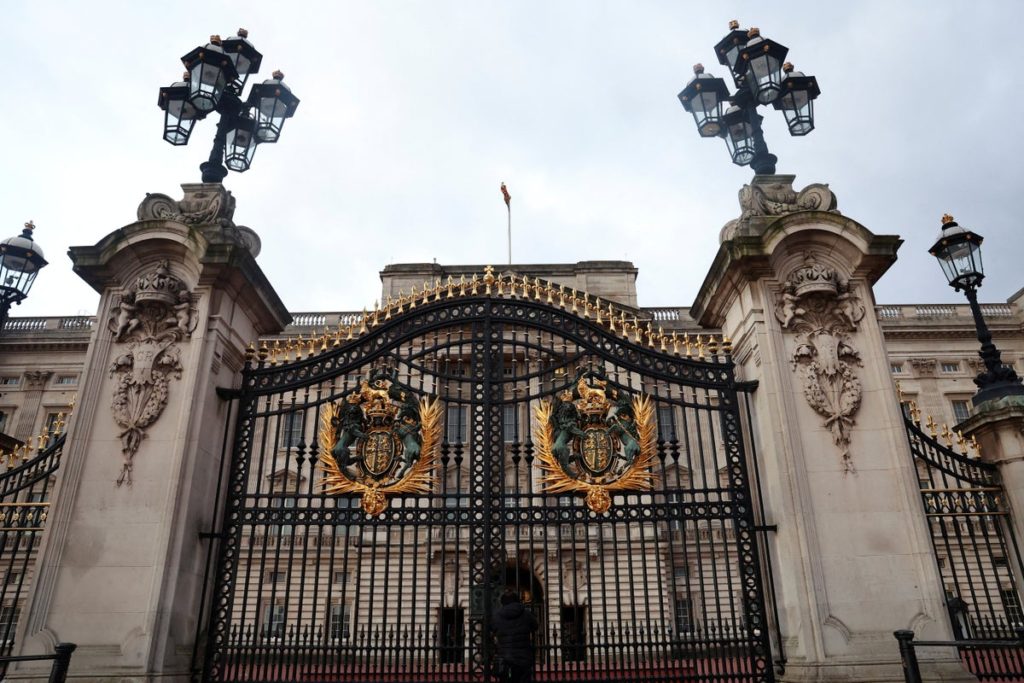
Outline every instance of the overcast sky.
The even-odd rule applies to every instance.
[[[945,211],[986,237],[985,301],[1001,301],[1024,286],[1021,196],[1024,191],[1024,80],[1020,77],[1022,2],[553,2],[204,2],[200,3],[6,1],[0,28],[0,55],[6,67],[0,105],[0,236],[14,235],[30,217],[49,262],[27,300],[12,315],[94,314],[98,296],[72,273],[67,247],[90,244],[131,221],[146,191],[181,197],[180,183],[196,182],[213,138],[214,119],[198,123],[187,148],[163,143],[157,89],[181,78],[181,56],[216,32],[226,37],[242,25],[265,58],[259,81],[279,67],[301,103],[276,145],[261,145],[247,174],[230,173],[225,183],[238,200],[235,221],[257,230],[264,244],[258,261],[290,311],[361,309],[380,295],[379,269],[390,262],[504,263],[506,216],[498,185],[505,180],[513,196],[513,261],[520,263],[572,262],[585,259],[629,259],[639,268],[638,295],[642,306],[690,305],[718,247],[719,229],[739,212],[736,193],[753,172],[731,164],[723,141],[701,139],[676,98],[698,61],[725,77],[712,52],[733,17],[787,46],[797,68],[820,79],[815,131],[805,138],[789,137],[779,111],[764,110],[768,147],[779,157],[778,172],[795,174],[797,189],[815,181],[831,184],[842,212],[877,233],[903,236],[900,259],[875,288],[880,303],[960,302],[927,252]]]

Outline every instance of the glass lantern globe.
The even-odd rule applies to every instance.
[[[232,128],[227,131],[225,143],[225,166],[232,171],[243,172],[249,169],[257,145],[256,130],[256,121],[247,114],[242,114]]]
[[[223,41],[222,48],[225,54],[230,58],[238,76],[232,81],[232,86],[236,94],[240,94],[244,88],[248,76],[258,73],[262,59],[262,55],[248,39],[248,31],[243,28],[239,28],[236,36],[230,37]]]
[[[297,108],[299,100],[283,82],[284,74],[280,71],[273,71],[272,78],[253,86],[248,101],[248,105],[253,108],[257,124],[256,135],[260,142],[275,142],[279,139],[285,120],[293,116]]]
[[[684,108],[693,114],[699,133],[702,137],[715,137],[720,135],[722,131],[722,124],[721,120],[724,108],[728,103],[729,92],[724,80],[705,73],[703,65],[697,63],[694,67],[694,77],[680,93],[678,97]]]
[[[942,230],[935,243],[929,251],[938,261],[950,285],[957,289],[976,289],[981,283],[984,277],[982,258],[980,247],[983,241],[983,237],[958,225],[947,213],[943,218]]]
[[[213,35],[207,45],[196,48],[181,58],[189,74],[190,102],[200,112],[205,114],[215,110],[228,83],[234,82],[238,78],[238,74],[232,61],[221,47],[220,36]]]
[[[741,62],[746,64],[744,80],[755,100],[761,104],[770,104],[781,94],[782,67],[788,48],[761,36],[757,27],[749,29],[747,43],[739,52]]]
[[[726,112],[723,118],[726,133],[725,138],[726,144],[734,164],[742,166],[749,165],[755,156],[755,148],[754,129],[747,112],[736,106],[732,106]]]
[[[783,112],[791,135],[796,136],[806,135],[814,129],[813,101],[819,96],[820,91],[815,78],[805,76],[800,71],[795,71],[792,63],[786,62],[783,66],[784,77],[781,84],[782,93],[773,103],[774,108]]]
[[[0,296],[5,307],[13,303],[19,303],[27,296],[37,274],[40,269],[47,265],[41,248],[34,242],[32,234],[36,226],[30,221],[25,224],[22,234],[3,240],[0,244]]]
[[[171,86],[160,89],[158,105],[164,112],[164,131],[163,138],[172,145],[178,146],[187,144],[196,121],[203,118],[203,114],[196,109],[189,99],[190,92],[188,83],[189,75],[186,71],[183,81],[175,83]]]

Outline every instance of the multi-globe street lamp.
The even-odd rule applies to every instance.
[[[273,72],[272,78],[252,86],[247,98],[241,98],[247,78],[258,72],[263,57],[248,39],[246,29],[239,29],[238,34],[223,41],[215,34],[207,45],[197,47],[181,58],[186,70],[182,81],[160,89],[158,104],[165,113],[163,138],[172,145],[186,145],[196,122],[216,111],[220,116],[213,146],[208,160],[200,166],[203,182],[220,183],[230,170],[240,172],[249,170],[257,144],[277,142],[286,119],[294,116],[299,100],[283,82],[284,75],[279,71]]]
[[[28,221],[20,235],[13,236],[0,242],[0,332],[5,328],[11,304],[18,304],[26,298],[40,269],[47,265],[42,251],[33,238],[34,225],[33,221]]]
[[[719,62],[730,70],[736,89],[731,95],[724,80],[705,73],[702,63],[694,66],[694,77],[678,96],[684,108],[693,115],[700,135],[704,137],[723,137],[734,164],[750,166],[757,174],[774,174],[777,157],[768,151],[761,126],[762,117],[757,111],[758,106],[770,104],[783,112],[791,135],[802,136],[814,129],[813,101],[821,94],[816,79],[796,71],[791,63],[784,61],[789,48],[760,35],[759,29],[740,30],[736,20],[730,22],[730,32],[715,47]]]
[[[976,406],[985,401],[1011,395],[1024,395],[1024,386],[1021,379],[1011,367],[1002,363],[1000,352],[994,344],[977,298],[977,290],[981,285],[984,275],[981,250],[982,236],[958,225],[949,214],[942,216],[942,229],[934,245],[929,249],[929,253],[936,257],[949,283],[955,290],[964,292],[970,305],[981,347],[979,353],[985,367],[974,380],[978,390],[971,400]]]

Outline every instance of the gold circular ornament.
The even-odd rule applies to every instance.
[[[601,514],[605,513],[611,508],[611,498],[606,489],[601,486],[591,486],[588,491],[585,500],[589,509],[596,513]]]
[[[361,506],[365,513],[372,517],[377,515],[384,511],[387,507],[387,499],[378,488],[370,488],[363,493],[361,501]]]

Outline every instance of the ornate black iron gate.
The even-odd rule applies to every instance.
[[[923,422],[914,400],[904,404],[905,424],[917,472],[925,515],[928,522],[934,554],[941,579],[954,636],[965,664],[981,680],[1015,680],[1024,674],[1024,651],[1014,647],[989,648],[991,641],[1003,641],[1008,645],[1019,642],[1024,616],[1018,587],[1022,561],[997,467],[981,460],[978,448],[942,424],[942,431],[930,416]]]
[[[514,590],[538,619],[536,679],[596,681],[773,680],[749,483],[731,358],[713,341],[665,336],[587,297],[534,280],[488,273],[478,280],[436,285],[404,297],[345,331],[254,352],[244,372],[235,441],[227,471],[227,495],[206,635],[203,679],[217,681],[482,681],[495,673],[490,620],[500,592]]]

